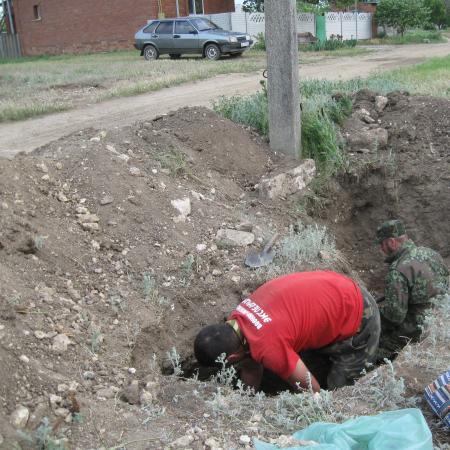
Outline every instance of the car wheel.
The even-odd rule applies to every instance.
[[[170,58],[173,59],[179,59],[181,56],[181,54],[169,54]]]
[[[210,60],[217,60],[220,58],[221,54],[219,47],[215,44],[208,44],[205,48],[204,53],[205,57]]]
[[[151,60],[155,60],[159,58],[159,54],[157,49],[152,45],[148,45],[144,48],[143,55],[145,60],[149,61]]]

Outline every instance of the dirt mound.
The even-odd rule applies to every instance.
[[[169,364],[165,353],[175,346],[184,361],[189,361],[192,337],[200,325],[222,319],[240,299],[242,292],[258,285],[258,275],[243,266],[242,262],[248,249],[242,246],[220,247],[216,235],[218,230],[229,228],[251,232],[258,247],[276,230],[283,231],[296,219],[290,211],[282,212],[274,202],[261,202],[254,187],[263,175],[297,166],[298,162],[272,155],[261,138],[203,108],[182,110],[144,123],[107,133],[93,129],[79,132],[28,155],[19,155],[12,161],[0,160],[0,283],[0,343],[1,368],[0,415],[7,416],[21,403],[38,417],[28,423],[35,426],[44,416],[52,417],[57,409],[62,422],[72,413],[69,397],[71,383],[77,383],[77,398],[86,411],[99,398],[113,398],[129,377],[128,367],[137,368],[137,377],[145,378],[153,364],[164,366]],[[0,434],[7,435],[9,431],[0,426]],[[51,405],[48,398],[61,397]],[[183,210],[188,200],[190,211]]]
[[[192,337],[202,325],[223,319],[246,292],[255,288],[265,275],[245,268],[242,262],[250,246],[226,246],[217,237],[217,231],[227,229],[251,233],[256,249],[277,231],[284,236],[297,221],[311,222],[302,209],[300,194],[280,200],[261,200],[256,188],[262,177],[294,167],[298,162],[270,153],[266,142],[255,134],[203,108],[190,108],[108,133],[93,129],[81,131],[26,155],[0,161],[0,379],[0,437],[10,444],[16,433],[9,424],[12,412],[21,404],[31,416],[23,420],[31,435],[44,417],[50,418],[52,433],[64,436],[70,448],[114,447],[128,439],[141,443],[135,448],[160,448],[183,433],[187,414],[192,414],[192,424],[216,422],[202,411],[197,389],[188,397],[189,384],[160,381],[161,368],[168,372],[179,357],[184,369],[191,367]],[[400,93],[391,94],[383,112],[376,112],[374,94],[365,92],[355,98],[355,111],[343,131],[349,142],[349,170],[336,181],[326,200],[333,206],[321,210],[322,220],[337,234],[337,242],[374,291],[381,286],[380,256],[372,245],[374,230],[379,221],[395,216],[405,219],[413,238],[449,256],[448,237],[448,155],[449,103],[443,100],[410,97]],[[213,395],[210,385],[201,385],[202,395]],[[203,448],[201,439],[186,446]],[[325,267],[343,269],[325,261]],[[178,354],[166,355],[175,346]],[[125,395],[120,391],[131,382]]]

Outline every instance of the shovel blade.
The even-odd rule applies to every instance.
[[[258,253],[256,252],[248,254],[245,260],[245,265],[252,268],[256,268],[266,266],[272,262],[275,255],[275,253],[272,249],[265,252]]]

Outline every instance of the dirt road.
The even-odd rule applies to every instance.
[[[106,129],[131,124],[139,120],[151,119],[157,115],[185,106],[210,106],[212,101],[222,95],[248,94],[260,89],[261,74],[233,74],[220,76],[207,80],[187,84],[133,97],[120,98],[62,113],[52,114],[44,117],[20,122],[0,124],[0,156],[11,157],[21,151],[29,152],[58,138],[88,127]],[[418,63],[429,57],[450,55],[450,42],[439,44],[427,44],[400,46],[377,47],[374,53],[359,56],[322,60],[315,63],[304,65],[300,69],[303,78],[346,79],[358,76],[363,77],[376,70],[386,70],[405,65]]]

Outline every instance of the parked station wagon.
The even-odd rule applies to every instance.
[[[200,17],[179,17],[181,18],[154,20],[137,32],[135,36],[135,48],[139,50],[146,60],[155,60],[162,54],[169,54],[171,58],[177,59],[183,54],[199,54],[210,60],[216,60],[226,53],[232,56],[240,56],[254,43],[248,34],[224,30],[206,18]]]

